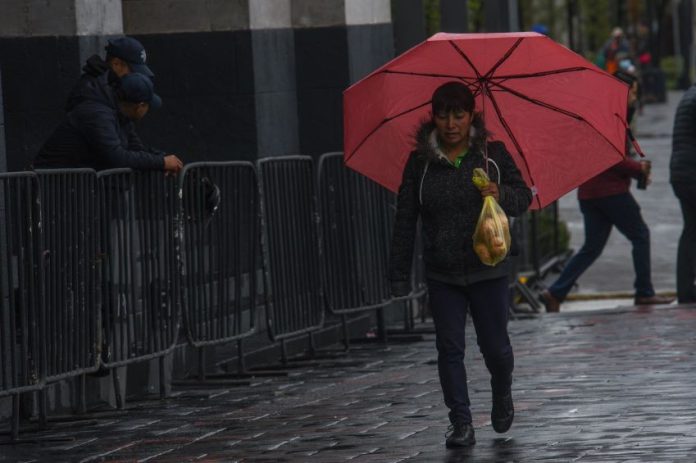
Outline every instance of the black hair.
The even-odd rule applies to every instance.
[[[448,113],[462,111],[473,113],[475,105],[474,97],[470,89],[463,83],[456,81],[452,81],[444,84],[437,88],[432,95],[431,106],[433,115],[443,112]]]

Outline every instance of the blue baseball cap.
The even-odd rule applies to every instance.
[[[154,86],[151,80],[143,74],[135,73],[131,73],[122,77],[120,81],[120,92],[123,100],[128,102],[139,103],[143,102],[149,104],[152,109],[156,109],[162,106],[162,101],[160,97],[154,93]]]
[[[108,44],[105,48],[107,55],[119,58],[127,62],[133,71],[145,75],[150,78],[154,78],[154,74],[146,64],[147,56],[146,52],[142,44],[137,40],[131,37],[126,36],[109,40]]]

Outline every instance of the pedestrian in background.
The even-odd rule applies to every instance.
[[[527,210],[533,196],[502,142],[488,142],[482,117],[474,112],[474,98],[470,90],[461,82],[451,82],[438,87],[431,98],[432,119],[422,124],[415,136],[417,145],[407,161],[399,191],[395,225],[391,248],[390,278],[394,297],[410,293],[410,277],[417,222],[421,218],[424,243],[424,258],[429,291],[429,302],[435,326],[439,377],[451,424],[446,441],[447,448],[473,445],[475,441],[464,362],[467,309],[472,317],[479,347],[491,376],[492,402],[491,420],[495,432],[506,432],[512,424],[514,413],[511,391],[514,356],[507,330],[509,306],[508,276],[510,272],[507,259],[493,267],[485,266],[474,252],[472,239],[484,196],[493,196],[508,215],[515,216]],[[489,186],[480,191],[472,182],[473,168],[486,168],[486,158],[490,161],[492,176]]]
[[[694,180],[696,176],[696,86],[692,85],[684,94],[676,110],[672,138],[672,149],[670,163],[670,182],[674,192],[679,201],[683,217],[683,229],[678,243],[676,278],[678,303],[696,303],[696,287],[694,283],[696,276],[696,184]]]
[[[650,182],[650,165],[648,161],[637,161],[628,156],[624,160],[588,181],[578,188],[579,205],[584,219],[585,240],[581,248],[568,262],[552,285],[540,295],[548,312],[558,312],[562,303],[578,279],[601,254],[614,226],[632,243],[632,257],[635,275],[634,287],[635,291],[634,304],[640,305],[670,304],[674,299],[661,296],[655,294],[651,278],[650,245],[650,235],[648,227],[642,217],[640,207],[629,190],[632,178],[639,179],[646,185]],[[638,88],[638,84],[635,76],[618,70],[616,76],[629,84],[628,113],[627,120],[629,124],[635,110]],[[630,145],[627,138],[627,153]]]
[[[612,31],[609,39],[604,43],[597,56],[596,64],[611,74],[613,74],[620,69],[619,64],[622,60],[627,59],[633,61],[630,44],[624,35],[623,30],[619,27],[615,27]]]

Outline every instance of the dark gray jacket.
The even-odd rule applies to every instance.
[[[679,104],[675,115],[672,139],[672,151],[670,163],[670,183],[693,183],[696,178],[696,85],[692,85],[687,91],[682,98]]]
[[[473,249],[473,235],[483,202],[480,192],[472,181],[473,169],[477,167],[485,168],[483,151],[486,135],[479,121],[477,134],[468,153],[459,168],[455,168],[449,161],[441,158],[429,138],[434,128],[430,123],[423,124],[416,135],[416,150],[412,152],[405,168],[399,192],[395,225],[391,248],[390,277],[393,295],[406,295],[410,289],[409,284],[417,221],[420,216],[422,223],[426,272],[428,278],[455,284],[464,285],[504,276],[509,273],[507,259],[494,267],[483,265]],[[532,199],[532,194],[502,142],[489,142],[487,146],[490,177],[497,182],[497,173],[493,163],[500,169],[500,205],[509,216],[516,216],[527,210]]]

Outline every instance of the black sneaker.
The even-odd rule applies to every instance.
[[[448,428],[448,432],[446,436],[446,447],[450,448],[467,447],[475,444],[475,438],[474,429],[471,423],[453,423]]]
[[[504,433],[509,430],[514,418],[514,408],[511,393],[507,393],[506,395],[493,395],[493,404],[491,414],[491,420],[493,429],[498,433]]]

